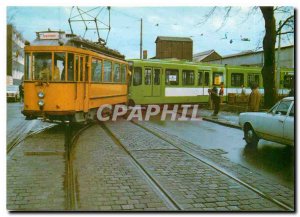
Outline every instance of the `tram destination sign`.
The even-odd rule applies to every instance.
[[[39,39],[44,40],[51,39],[49,40],[59,39],[59,32],[40,32],[39,35]]]

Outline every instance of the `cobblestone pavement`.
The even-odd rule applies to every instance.
[[[272,182],[242,167],[231,162],[222,156],[223,150],[204,149],[191,143],[184,141],[173,135],[168,134],[148,123],[138,123],[150,128],[164,139],[157,137],[133,123],[125,121],[105,123],[104,127],[94,125],[80,135],[73,150],[72,157],[73,172],[76,188],[76,201],[74,210],[103,211],[165,211],[170,210],[205,211],[257,211],[270,210],[274,211],[283,210],[275,204],[264,198],[221,173],[182,151],[181,146],[188,146],[198,153],[217,162],[224,167],[234,172],[242,178],[247,178],[256,185],[278,199],[287,200],[292,203],[294,196],[292,190]],[[27,138],[7,155],[7,210],[49,210],[53,211],[66,210],[65,174],[64,141],[64,130],[61,125]],[[114,134],[117,140],[107,133],[106,127]],[[125,150],[118,143],[124,144]],[[142,165],[144,170],[140,169],[138,165]],[[146,174],[151,175],[150,179]]]
[[[100,126],[97,125],[92,127],[87,131],[82,134],[77,142],[75,149],[73,167],[77,185],[77,205],[76,210],[112,211],[139,211],[172,210],[172,207],[168,205],[160,194],[149,182],[134,164],[128,154],[119,146],[112,139]],[[158,144],[152,146],[154,149]]]
[[[183,152],[176,147],[167,143],[158,137],[154,140],[152,134],[135,125],[130,122],[123,121],[116,122],[108,122],[106,125],[126,148],[148,172],[163,188],[182,210],[213,211],[219,211],[242,210],[246,211],[281,210],[280,207],[250,190],[198,160]],[[165,144],[158,148],[153,148],[147,144],[149,140],[158,144]]]
[[[151,124],[151,122],[139,122],[138,124],[148,128],[155,133],[171,143],[179,147],[187,146],[195,152],[200,155],[207,159],[216,163],[227,171],[229,171],[237,177],[245,182],[250,184],[258,189],[264,193],[269,195],[274,198],[290,206],[290,207],[294,207],[294,188],[282,185],[272,178],[263,176],[259,173],[255,171],[249,169],[239,164],[229,161],[231,160],[226,157],[222,155],[227,153],[220,149],[206,149],[202,148],[198,145],[185,141],[181,139],[175,135],[171,135],[163,130],[163,129],[156,125]]]
[[[56,127],[52,129],[28,138],[12,150],[7,156],[7,210],[25,210],[29,211],[32,210],[36,211],[41,210],[64,210],[65,206],[64,179],[65,164],[64,161],[64,138],[63,129]]]

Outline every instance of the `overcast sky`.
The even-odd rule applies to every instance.
[[[264,22],[260,9],[250,12],[253,7],[233,7],[229,17],[224,23],[225,7],[219,7],[209,19],[204,23],[205,16],[213,7],[176,7],[111,7],[111,30],[109,34],[107,43],[110,48],[118,50],[128,58],[139,58],[140,46],[140,19],[143,18],[143,49],[148,51],[148,57],[155,57],[155,40],[157,36],[167,36],[190,37],[193,41],[193,53],[214,49],[221,55],[233,54],[247,50],[252,50],[261,49],[264,32]],[[15,25],[18,31],[22,33],[24,38],[30,41],[35,40],[35,32],[49,29],[53,30],[63,30],[70,33],[68,21],[72,10],[72,16],[76,16],[76,8],[68,7],[7,7],[7,20]],[[100,20],[108,24],[108,13],[105,6],[98,16]],[[83,35],[84,29],[82,25],[77,24],[74,28],[74,34]],[[86,39],[97,40],[95,31],[89,31],[86,35]],[[294,43],[293,38],[289,40],[283,38],[281,42],[282,46]],[[106,39],[107,31],[104,30],[100,32],[102,38]],[[284,18],[285,14],[276,15],[277,21]],[[86,11],[94,7],[79,7]],[[92,15],[96,15],[101,9],[92,11]],[[241,38],[247,38],[251,41],[242,41]],[[93,27],[91,22],[89,27]]]

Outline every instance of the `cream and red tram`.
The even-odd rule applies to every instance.
[[[78,122],[93,119],[99,107],[104,104],[125,104],[127,101],[127,78],[128,66],[123,56],[118,52],[80,38],[74,35],[69,35],[62,32],[38,32],[36,40],[25,46],[25,65],[24,88],[24,107],[22,112],[28,119],[41,118],[45,120],[51,120],[74,121]]]

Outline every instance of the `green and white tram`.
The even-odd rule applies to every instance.
[[[244,85],[247,94],[251,93],[250,84],[256,82],[259,86],[261,93],[263,93],[263,82],[260,67],[233,66],[212,64],[206,64],[193,62],[189,62],[177,60],[163,60],[153,59],[147,60],[133,59],[128,61],[132,73],[129,85],[129,104],[133,105],[158,104],[204,103],[208,101],[209,95],[208,90],[214,86],[220,87],[224,83],[224,101],[226,101],[229,93],[240,94]],[[293,81],[293,69],[285,69],[281,71],[281,86],[279,92],[287,94],[290,88],[289,84]]]

